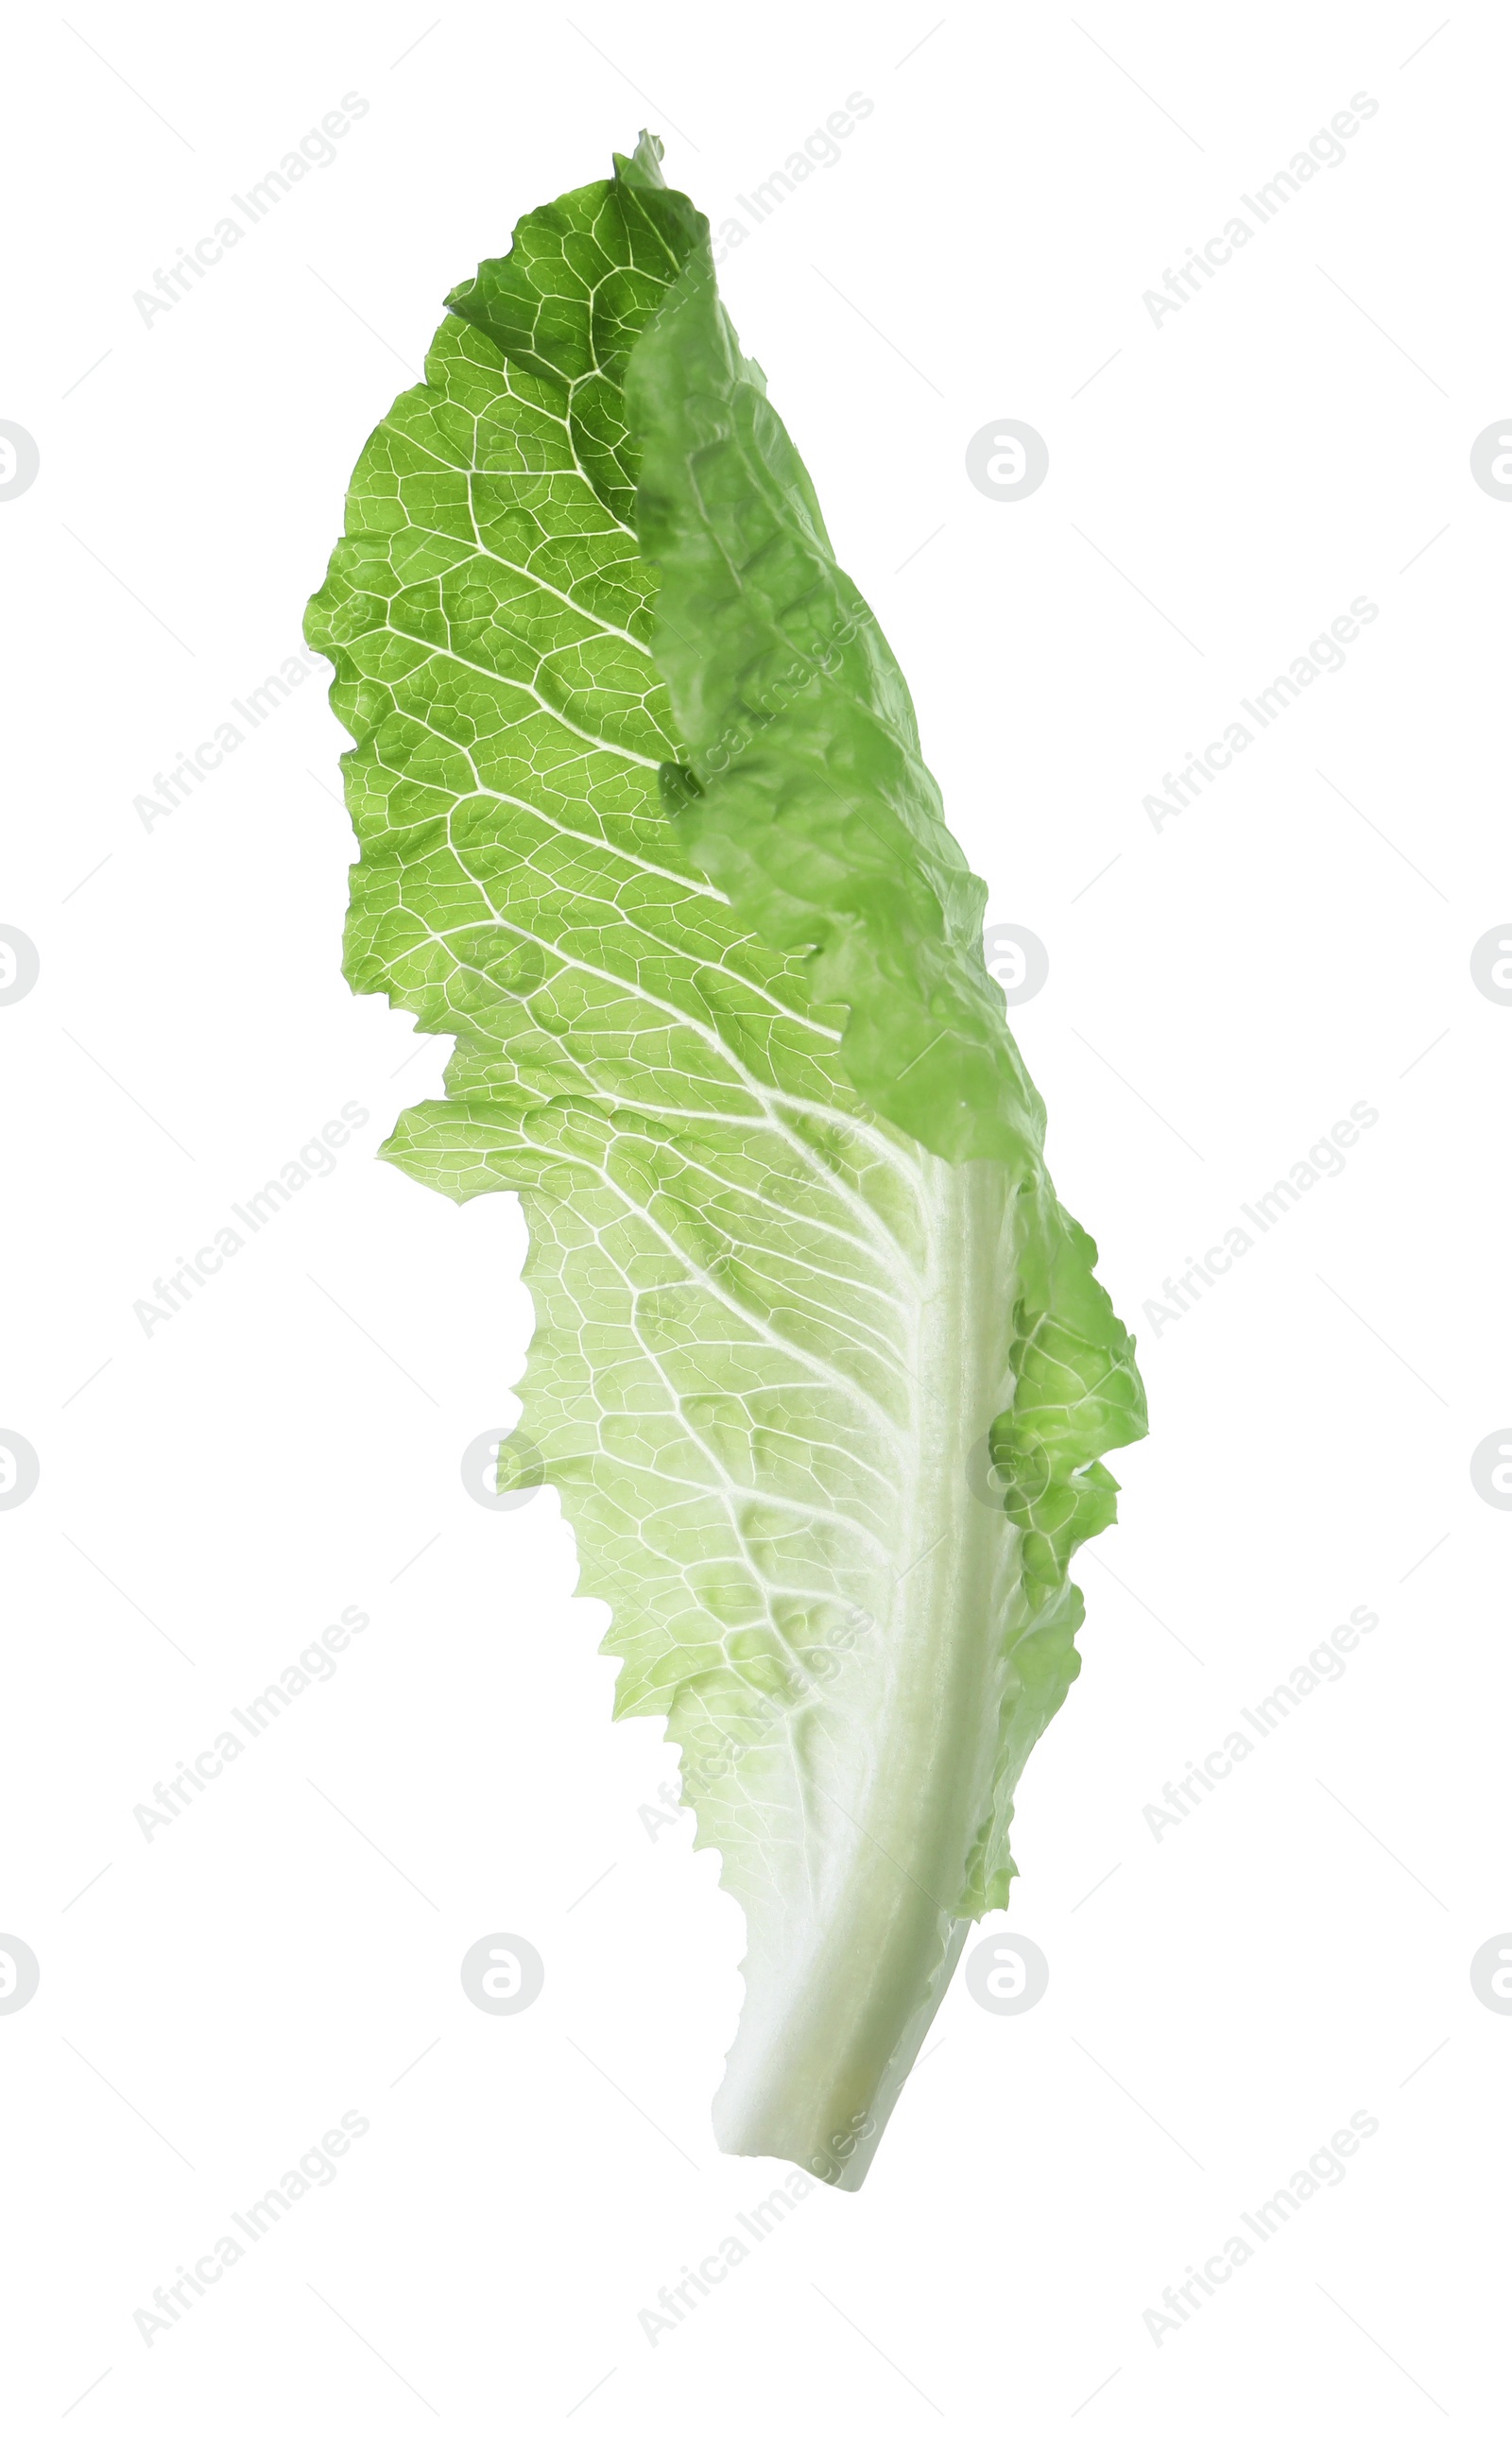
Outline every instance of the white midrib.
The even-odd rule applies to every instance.
[[[960,1940],[954,1916],[970,1850],[989,1809],[1005,1672],[1005,1613],[1017,1536],[1002,1512],[971,1493],[973,1457],[991,1421],[1009,1400],[1013,1291],[1009,1249],[1011,1179],[997,1163],[949,1164],[925,1155],[932,1247],[917,1315],[914,1423],[895,1581],[879,1586],[875,1613],[887,1629],[857,1646],[833,1706],[846,1714],[836,1741],[811,1746],[834,1757],[794,1789],[818,1845],[815,1867],[762,1902],[742,1891],[747,1916],[747,2002],[715,2108],[716,2132],[727,2152],[786,2156],[826,2180],[854,2188],[947,1979]]]

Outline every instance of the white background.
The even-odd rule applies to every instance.
[[[5,113],[9,298],[0,413],[36,435],[41,476],[1,510],[10,810],[0,917],[36,940],[42,978],[0,1021],[5,1057],[9,1302],[0,1420],[39,1450],[41,1486],[0,1518],[5,1577],[2,1929],[41,1957],[40,1992],[1,2022],[9,2427],[547,2430],[1056,2428],[1490,2428],[1503,2410],[1508,2018],[1476,2001],[1469,1957],[1509,1924],[1504,1564],[1512,1521],[1471,1489],[1470,1452],[1512,1416],[1504,1276],[1506,1010],[1471,985],[1470,947],[1507,915],[1507,507],[1470,482],[1471,441],[1510,405],[1504,246],[1511,25],[1490,5],[1208,7],[743,9],[272,5],[253,13],[79,4],[11,26]],[[512,1201],[453,1208],[372,1158],[398,1110],[435,1088],[446,1052],[339,975],[349,830],[334,793],[341,736],[313,675],[177,814],[146,830],[132,800],[293,650],[362,439],[419,362],[448,290],[531,209],[659,127],[669,170],[717,220],[857,91],[874,111],[725,264],[726,294],[916,692],[927,750],[993,910],[1046,940],[1050,981],[1014,1022],[1049,1109],[1052,1166],[1141,1345],[1152,1429],[1119,1459],[1121,1527],[1081,1557],[1084,1674],[1025,1776],[1012,1921],[1050,1957],[1045,2000],[1004,2020],[955,1986],[859,2197],[820,2190],[654,2346],[638,2319],[778,2178],[712,2148],[708,2107],[734,2025],[743,1925],[685,1819],[650,1832],[669,1758],[652,1723],[609,1727],[610,1675],[552,1493],[499,1517],[463,1494],[461,1449],[511,1418],[530,1325]],[[149,1843],[132,1810],[353,1602],[372,1618],[339,1667]],[[1363,593],[1380,615],[1194,808],[1156,833],[1141,799]],[[343,1153],[178,1316],[146,1336],[132,1307],[350,1099],[372,1114]],[[1348,1666],[1158,1842],[1141,1814],[1358,1604],[1380,1619]],[[351,91],[369,114],[181,305],[145,327],[132,297]],[[319,2189],[149,2346],[132,2318],[348,2110],[371,2129]],[[1140,1307],[1362,1098],[1380,1122],[1194,1310],[1156,1328]],[[1140,298],[1362,91],[1380,111],[1193,301],[1156,326]],[[1143,2317],[1358,2110],[1380,2130],[1199,2313],[1157,2344]],[[504,2021],[466,2001],[460,1955],[501,1929],[538,1946],[545,1994]],[[1016,505],[969,486],[966,443],[1002,415],[1044,432],[1049,480]]]

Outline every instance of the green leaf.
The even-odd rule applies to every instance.
[[[1043,1117],[981,956],[982,892],[945,826],[903,680],[868,607],[836,565],[807,475],[719,307],[703,219],[659,182],[659,147],[644,136],[632,161],[519,222],[512,250],[453,293],[420,385],[396,400],[359,460],[341,541],[306,630],[336,666],[331,700],[356,741],[343,766],[359,843],[344,957],[348,977],[455,1040],[445,1096],[408,1113],[384,1154],[456,1200],[501,1188],[522,1195],[536,1316],[521,1417],[577,1539],[583,1590],[608,1604],[618,1714],[665,1714],[699,1827],[747,1918],[747,2003],[715,2114],[724,2148],[790,2157],[829,2182],[856,2188],[974,1918],[1008,1899],[1012,1797],[1026,1755],[1078,1672],[1073,1550],[1113,1519],[1115,1485],[1096,1457],[1145,1429],[1133,1347],[1093,1275],[1094,1246],[1057,1203],[1043,1165]]]

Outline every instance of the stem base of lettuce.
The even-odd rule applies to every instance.
[[[952,1164],[923,1153],[919,1182],[926,1248],[912,1304],[899,1313],[911,1391],[891,1567],[871,1587],[877,1628],[859,1637],[818,1714],[795,1716],[790,1737],[753,1755],[742,1771],[742,1801],[768,1821],[774,1866],[756,1875],[740,1856],[727,1875],[747,1910],[747,2003],[714,2113],[720,2145],[738,2153],[784,2155],[839,2188],[858,2188],[883,2125],[946,1987],[963,1940],[969,1865],[995,1799],[1001,1711],[1015,1681],[1005,1629],[1018,1575],[1020,1541],[983,1460],[989,1428],[1011,1396],[1015,1196],[1008,1172],[995,1161]]]

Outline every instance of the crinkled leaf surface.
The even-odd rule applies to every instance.
[[[665,1713],[690,1802],[747,1919],[747,2001],[715,2115],[727,2149],[790,2156],[831,2183],[857,2186],[974,1917],[1008,1900],[1012,1795],[1027,1753],[1078,1673],[1072,1550],[1112,1519],[1115,1484],[1096,1458],[1145,1428],[1132,1345],[1092,1273],[1095,1247],[1057,1203],[1043,1165],[1043,1117],[982,959],[982,891],[945,826],[903,679],[867,605],[835,563],[810,481],[718,305],[704,220],[659,179],[659,148],[644,137],[634,159],[520,222],[510,252],[454,292],[418,386],[396,400],[359,460],[341,540],[306,630],[337,670],[331,700],[356,742],[343,764],[358,840],[344,971],[455,1043],[445,1096],[406,1114],[384,1153],[452,1198],[518,1189],[530,1223],[526,1276],[536,1312],[521,1420],[576,1535],[583,1590],[608,1603],[619,1714]]]

